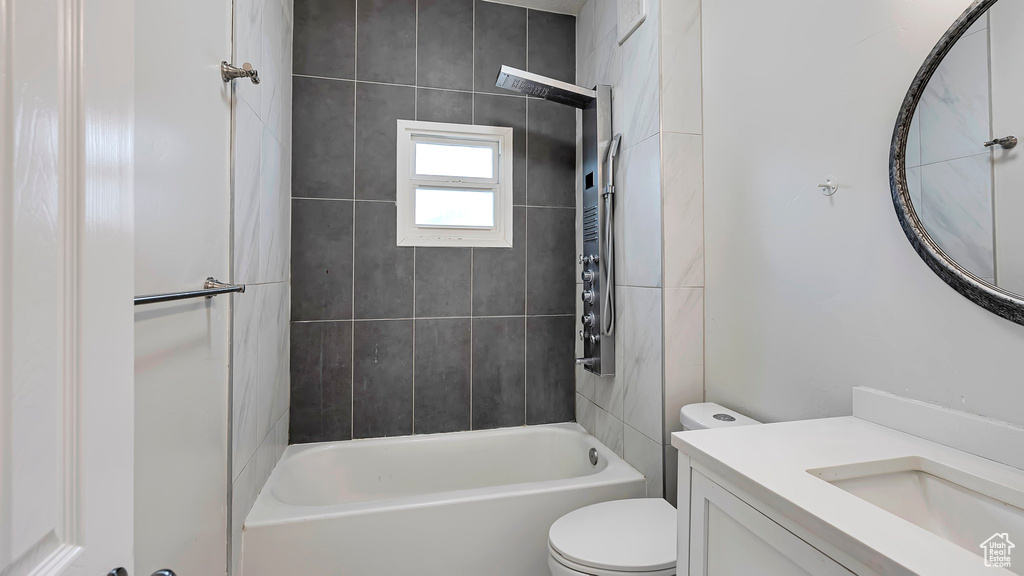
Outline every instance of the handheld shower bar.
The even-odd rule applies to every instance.
[[[604,293],[601,312],[603,320],[601,330],[606,337],[614,333],[615,318],[614,277],[614,196],[615,192],[614,177],[615,159],[617,155],[621,139],[621,134],[617,134],[612,139],[605,156],[605,164],[607,168],[607,183],[603,196],[605,206],[604,217],[604,251],[607,256],[607,263],[604,267],[605,275],[603,279]]]
[[[583,192],[582,217],[583,252],[578,260],[582,267],[583,291],[581,295],[583,302],[582,329],[579,334],[583,342],[584,357],[576,361],[588,371],[603,376],[613,375],[615,371],[615,348],[614,327],[615,323],[613,218],[614,206],[613,164],[618,151],[620,139],[612,136],[611,107],[611,87],[602,85],[590,89],[507,66],[502,66],[496,80],[497,87],[570,106],[582,110],[582,185]]]

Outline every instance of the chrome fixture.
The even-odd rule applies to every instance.
[[[597,99],[583,111],[582,120],[582,186],[583,191],[581,223],[583,251],[579,261],[583,266],[582,277],[585,281],[583,327],[587,334],[583,347],[584,355],[595,360],[592,364],[583,364],[586,370],[603,377],[615,374],[615,344],[614,227],[615,198],[614,163],[620,144],[620,138],[612,134],[611,101],[611,88],[607,86],[596,86]]]
[[[243,64],[241,68],[232,65],[225,61],[221,61],[221,71],[223,82],[228,83],[235,79],[244,78],[249,78],[253,84],[259,84],[260,80],[258,72],[251,64],[247,62]]]
[[[500,70],[496,82],[496,87],[502,88],[549,100],[581,109],[585,109],[597,99],[597,92],[558,80],[503,65]]]
[[[992,147],[997,145],[1007,150],[1015,148],[1018,143],[1018,139],[1014,136],[1006,136],[1008,137],[998,138],[984,143],[984,147]]]
[[[583,291],[581,295],[582,301],[586,304],[594,304],[596,297],[594,290],[588,290]]]
[[[245,285],[236,285],[221,282],[212,277],[208,277],[205,282],[203,289],[198,290],[170,293],[150,295],[138,296],[134,298],[134,305],[139,305],[203,297],[210,299],[219,294],[234,293],[245,293]]]
[[[590,448],[588,455],[591,464],[596,466],[598,463],[598,452],[596,448]]]
[[[605,158],[605,163],[607,167],[607,183],[603,196],[605,207],[605,215],[604,252],[607,256],[607,265],[605,269],[605,276],[602,280],[605,287],[601,313],[604,320],[601,330],[605,335],[611,335],[614,330],[615,309],[614,292],[614,195],[615,191],[614,180],[614,166],[621,140],[621,134],[613,136]]]
[[[825,196],[830,196],[834,195],[837,191],[839,186],[838,179],[833,176],[827,176],[825,182],[817,186]]]
[[[613,213],[614,204],[613,165],[620,139],[612,135],[611,110],[611,87],[603,85],[590,89],[503,65],[495,81],[498,87],[582,109],[583,151],[583,207],[582,218],[583,252],[578,259],[583,268],[581,276],[585,286],[581,296],[584,306],[580,336],[584,343],[584,357],[576,360],[577,365],[581,365],[588,371],[601,376],[615,374],[614,303]]]

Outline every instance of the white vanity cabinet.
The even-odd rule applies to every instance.
[[[755,574],[762,576],[849,576],[853,573],[698,471],[689,468],[685,462],[681,462],[679,473],[684,480],[680,485],[680,532],[678,574],[694,576],[745,576]],[[685,513],[687,507],[683,499],[685,479],[689,480],[689,514]],[[688,569],[682,565],[688,548]],[[688,529],[683,529],[682,522],[688,522]]]
[[[683,576],[782,575],[831,575],[1024,576],[1024,562],[1010,564],[1009,542],[1024,533],[1024,434],[1022,427],[931,406],[866,389],[856,389],[853,416],[672,433],[672,446],[678,450],[678,575]],[[903,425],[914,426],[915,435],[896,428]]]

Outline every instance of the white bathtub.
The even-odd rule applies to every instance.
[[[264,486],[243,526],[242,569],[243,576],[319,575],[342,576],[413,575],[422,576],[547,576],[547,533],[551,523],[569,511],[602,501],[646,496],[644,477],[574,423],[509,429],[290,446]],[[598,450],[598,463],[592,466],[588,454],[591,448]]]

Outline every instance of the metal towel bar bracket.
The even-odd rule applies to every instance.
[[[245,285],[238,285],[223,283],[212,277],[208,277],[204,284],[204,288],[200,290],[161,294],[138,296],[134,298],[134,305],[138,305],[165,302],[200,297],[204,297],[208,299],[220,294],[233,293],[245,293]]]
[[[1018,139],[1013,135],[996,139],[983,143],[986,148],[995,146],[997,145],[1004,149],[1013,149],[1018,143]]]
[[[221,66],[222,80],[226,83],[230,82],[235,79],[244,78],[249,78],[253,84],[260,84],[260,78],[258,72],[250,63],[246,62],[241,67],[237,67],[228,63],[227,61],[222,61]]]

